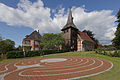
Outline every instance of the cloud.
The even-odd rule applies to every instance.
[[[28,0],[19,0],[21,1],[17,4],[18,8],[13,8],[6,5],[2,3],[0,3],[0,20],[1,22],[5,22],[8,24],[6,25],[15,26],[24,26],[32,28],[35,30],[38,30],[38,28],[41,33],[51,32],[54,33],[60,32],[61,28],[66,24],[68,13],[66,13],[65,8],[60,7],[58,11],[54,9],[51,9],[47,7],[44,7],[44,3],[40,0],[36,1],[38,2],[33,2],[33,3]],[[113,10],[106,10],[96,11],[86,12],[85,5],[81,7],[77,7],[73,6],[72,9],[74,20],[74,22],[79,29],[81,31],[85,29],[93,31],[93,34],[94,32],[96,38],[102,43],[105,44],[109,44],[110,42],[110,40],[112,40],[114,36],[114,33],[116,29],[114,22],[116,19],[115,15],[112,15]],[[54,16],[51,19],[51,12]]]

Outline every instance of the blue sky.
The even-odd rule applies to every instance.
[[[0,34],[2,35],[3,39],[10,39],[14,41],[15,41],[16,45],[17,46],[22,44],[22,41],[25,36],[29,34],[35,30],[40,30],[40,33],[46,33],[48,32],[53,33],[51,32],[56,33],[60,32],[60,29],[65,25],[69,8],[72,8],[74,20],[75,23],[80,30],[81,31],[85,29],[88,29],[94,32],[95,36],[100,42],[102,44],[110,44],[110,39],[111,41],[114,35],[112,34],[115,32],[116,24],[113,22],[116,20],[116,16],[115,16],[117,12],[120,7],[119,2],[120,4],[120,0],[41,0],[0,0]]]

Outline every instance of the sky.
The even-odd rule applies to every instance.
[[[47,33],[60,33],[62,28],[66,23],[67,22],[68,12],[69,8],[71,8],[74,20],[73,18],[73,20],[75,24],[80,31],[82,31],[86,29],[91,31],[95,34],[95,38],[99,40],[100,43],[104,45],[109,44],[111,44],[111,41],[114,37],[114,33],[116,30],[116,26],[118,25],[114,22],[117,20],[116,15],[120,7],[119,2],[120,4],[120,0],[0,0],[0,35],[1,35],[3,39],[10,39],[14,41],[15,41],[16,46],[21,45],[22,45],[22,41],[25,37],[25,36],[30,34],[31,33],[35,30],[39,30],[40,34]]]

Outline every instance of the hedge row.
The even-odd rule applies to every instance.
[[[6,57],[9,58],[23,58],[24,56],[23,52],[21,51],[10,51],[6,53]]]
[[[113,57],[120,57],[120,51],[109,51],[100,49],[96,49],[95,52],[95,53],[105,55]]]
[[[51,54],[58,53],[68,52],[70,50],[66,49],[61,49],[63,50],[48,50],[34,51],[29,51],[25,52],[21,51],[10,51],[6,53],[6,57],[9,58],[18,58],[29,57],[38,56]]]

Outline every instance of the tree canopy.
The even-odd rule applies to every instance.
[[[65,40],[62,36],[62,33],[55,34],[51,33],[53,34],[47,33],[45,33],[42,37],[40,44],[40,48],[43,49],[56,49],[61,46],[64,46],[65,44]]]
[[[0,34],[0,41],[2,41],[2,36]]]
[[[9,39],[4,40],[0,41],[0,52],[5,53],[8,51],[9,51],[13,50],[15,46],[15,42]]]
[[[120,49],[120,9],[117,14],[117,19],[119,20],[115,21],[118,23],[116,30],[114,39],[112,40],[112,44],[118,49]]]

